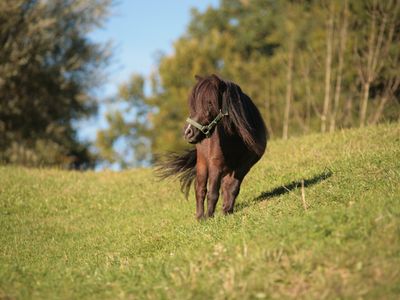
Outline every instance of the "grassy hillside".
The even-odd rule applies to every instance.
[[[394,124],[357,130],[348,130],[329,135],[315,135],[271,143],[265,156],[245,180],[235,214],[224,218],[219,210],[214,219],[199,223],[195,221],[195,206],[193,196],[187,202],[179,191],[178,183],[173,181],[158,182],[151,170],[135,170],[118,173],[108,172],[75,172],[0,167],[0,298],[35,299],[63,298],[74,299],[143,299],[255,299],[310,298],[321,299],[344,298],[395,299],[400,297],[400,124]],[[304,178],[306,210],[302,201],[300,183]]]

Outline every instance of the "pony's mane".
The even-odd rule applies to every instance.
[[[219,93],[220,87],[216,83],[211,76],[204,78],[197,76],[195,77],[199,80],[193,88],[189,100],[189,104],[193,110],[200,111],[206,113],[210,110],[209,104],[211,104],[213,109],[217,111],[220,109],[222,102],[222,98]],[[196,101],[196,99],[201,99],[204,101]]]
[[[199,101],[202,103],[195,103],[195,99],[206,99],[211,101],[212,107],[214,113],[219,111],[220,109],[228,113],[228,117],[223,118],[222,122],[225,130],[229,135],[238,134],[248,148],[252,150],[258,154],[262,154],[264,150],[257,141],[261,134],[266,134],[266,129],[263,120],[259,111],[248,95],[242,92],[241,88],[235,83],[222,79],[216,75],[212,75],[204,78],[197,78],[198,80],[192,91],[189,102],[192,108],[196,107],[204,112],[209,111],[208,101]]]

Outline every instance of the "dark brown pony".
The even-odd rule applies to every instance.
[[[187,196],[192,183],[195,178],[196,215],[199,220],[204,217],[204,200],[207,195],[207,217],[212,217],[219,197],[220,186],[222,188],[224,214],[233,213],[235,200],[238,195],[242,181],[251,168],[261,157],[265,151],[267,139],[267,131],[259,111],[250,98],[235,83],[221,79],[216,74],[205,78],[196,77],[198,81],[192,90],[189,99],[190,116],[185,127],[184,137],[189,143],[197,145],[195,149],[189,150],[182,154],[170,154],[159,166],[160,176],[165,177],[177,175],[181,182],[182,190]]]

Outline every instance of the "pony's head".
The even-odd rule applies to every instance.
[[[225,136],[231,136],[235,135],[242,139],[246,146],[256,153],[262,155],[265,149],[265,144],[256,142],[263,139],[266,140],[266,136],[267,132],[260,113],[250,98],[244,93],[238,85],[230,81],[224,80],[215,75],[212,75],[204,78],[196,76],[197,82],[190,94],[189,99],[189,109],[190,117],[186,120],[187,124],[184,130],[184,137],[190,143],[195,144],[200,142],[204,139],[212,136],[216,127],[222,128]]]
[[[201,142],[204,138],[209,137],[213,134],[216,126],[227,114],[227,112],[223,102],[223,93],[226,89],[226,83],[216,75],[212,75],[204,78],[196,76],[197,82],[190,93],[189,100],[189,111],[190,115],[187,120],[187,125],[185,126],[184,135],[185,139],[190,143],[195,144]]]

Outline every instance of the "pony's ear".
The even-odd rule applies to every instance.
[[[197,74],[194,76],[197,81],[199,81],[203,80],[203,76],[202,78],[201,76]]]
[[[219,75],[213,74],[210,77],[210,78],[213,83],[218,89],[219,92],[222,93],[226,90],[226,85],[225,81],[218,76]]]
[[[223,80],[217,75],[215,74],[212,74],[211,77],[212,80],[218,84]]]

